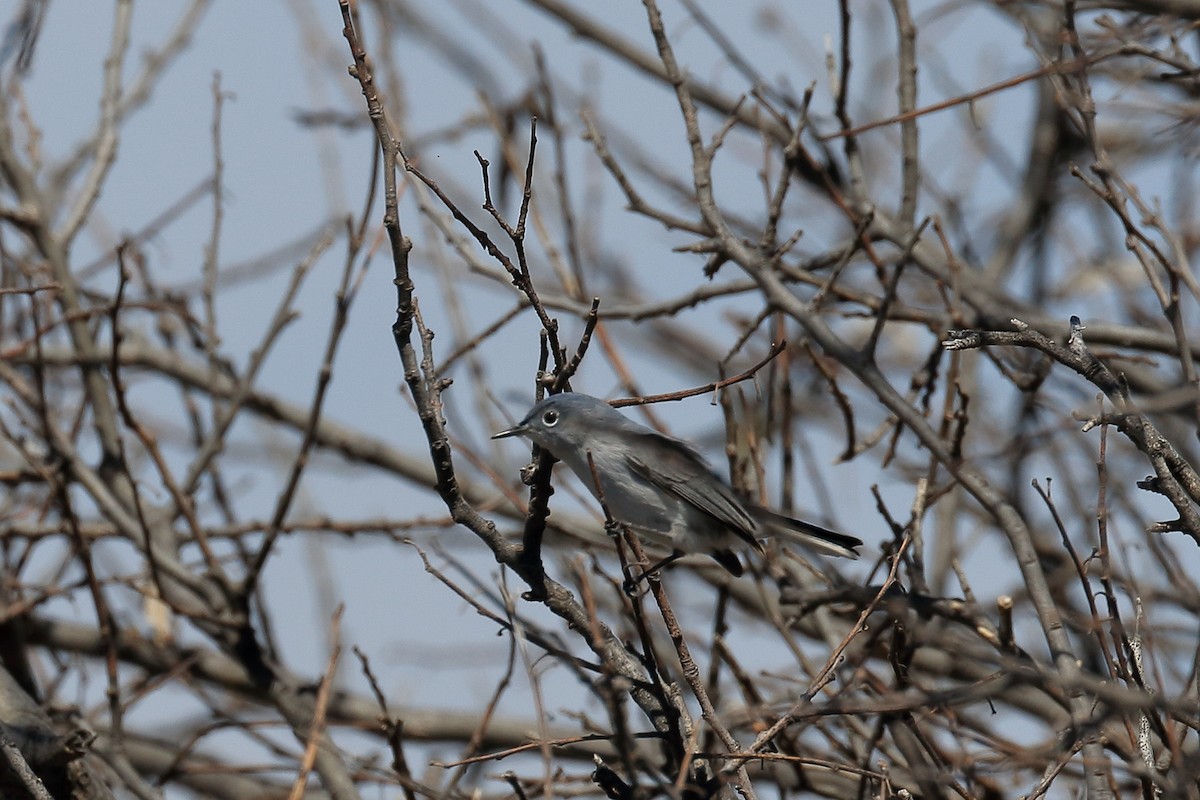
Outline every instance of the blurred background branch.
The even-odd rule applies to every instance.
[[[1198,416],[1196,247],[1197,64],[1194,2],[656,2],[297,0],[283,4],[81,7],[22,0],[0,20],[0,743],[0,794],[14,798],[207,797],[1200,797]],[[861,561],[833,563],[771,544],[736,580],[705,558],[682,558],[644,596],[624,590],[632,552],[576,480],[545,456],[487,439],[567,380],[573,389],[624,402],[631,417],[696,443],[740,493],[867,541]]]

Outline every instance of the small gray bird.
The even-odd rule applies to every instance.
[[[737,496],[690,445],[634,422],[599,398],[577,393],[563,393],[549,397],[533,407],[518,426],[494,434],[493,439],[520,434],[567,464],[594,496],[603,500],[614,520],[629,525],[635,532],[672,549],[674,555],[654,568],[687,553],[707,553],[732,574],[741,575],[744,568],[732,548],[748,546],[762,553],[761,537],[777,536],[829,555],[857,558],[860,539],[774,513]],[[589,452],[595,473],[589,464]]]

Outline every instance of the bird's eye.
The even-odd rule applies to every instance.
[[[547,426],[552,426],[556,425],[559,419],[559,413],[554,410],[549,410],[543,413],[542,422]]]

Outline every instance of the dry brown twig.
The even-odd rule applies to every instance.
[[[470,793],[610,796],[805,793],[815,796],[1194,795],[1195,639],[1176,623],[1200,615],[1197,419],[1194,151],[1195,11],[1185,3],[1018,4],[971,0],[931,15],[892,0],[889,26],[841,0],[767,10],[748,34],[717,3],[647,4],[639,26],[576,1],[464,2],[452,20],[435,4],[342,1],[344,38],[296,5],[308,106],[255,135],[254,147],[283,147],[294,119],[318,141],[316,159],[291,158],[299,187],[318,171],[327,208],[273,233],[270,210],[247,203],[243,97],[260,78],[228,68],[197,92],[199,148],[162,122],[168,68],[206,47],[200,22],[246,24],[269,11],[192,1],[155,33],[125,0],[106,10],[91,81],[86,58],[60,52],[63,26],[102,12],[41,16],[42,3],[17,4],[0,112],[0,556],[0,672],[34,713],[81,702],[80,719],[40,719],[35,737],[9,736],[0,794],[105,798],[105,780],[136,797],[183,791],[207,797],[388,794],[452,799]],[[685,560],[651,588],[662,614],[622,591],[642,558],[636,543],[572,507],[590,501],[540,457],[527,494],[506,451],[480,441],[530,395],[569,388],[646,402],[718,392],[728,427],[704,432],[685,404],[638,408],[657,429],[689,429],[704,449],[728,448],[733,482],[877,543],[886,558],[814,563],[773,549],[736,582]],[[341,600],[373,668],[334,684],[330,665],[288,666]],[[382,288],[365,266],[381,256],[394,264],[397,363],[354,325]],[[77,67],[70,107],[98,109],[74,131],[46,112],[44,65]],[[398,555],[381,591],[329,568],[353,553]],[[506,641],[463,641],[441,615],[461,610]],[[582,61],[546,35],[531,54],[524,39],[547,28],[587,40]],[[157,147],[202,181],[179,185],[152,160]],[[981,27],[1004,46],[1005,64],[962,34]],[[153,189],[126,203],[125,175],[152,175]],[[284,62],[277,29],[255,32],[264,54]],[[212,196],[199,242],[187,213]],[[175,723],[170,742],[144,722],[167,712]],[[413,84],[415,52],[441,97]],[[896,496],[916,498],[907,520],[888,511]],[[396,624],[362,626],[363,603]],[[307,596],[286,568],[311,565]],[[442,683],[465,710],[437,708]],[[356,148],[360,129],[374,134],[371,158]],[[301,594],[327,610],[308,622]],[[436,618],[435,642],[411,633]],[[503,758],[503,776],[476,766]],[[262,319],[236,305],[252,295]],[[469,703],[459,684],[485,688]]]

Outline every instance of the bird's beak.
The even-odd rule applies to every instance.
[[[498,432],[491,436],[491,440],[509,437],[522,434],[526,429],[524,425],[518,425],[518,426]]]

